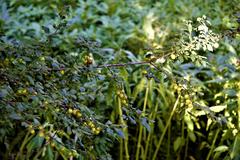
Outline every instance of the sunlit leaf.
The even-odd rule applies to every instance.
[[[223,146],[219,146],[214,149],[214,152],[224,152],[228,150],[229,149],[228,146],[222,145]]]

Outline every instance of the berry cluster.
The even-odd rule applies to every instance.
[[[84,60],[83,60],[85,65],[88,66],[92,64],[93,62],[93,58],[91,56],[87,55],[85,57],[84,55]]]
[[[101,129],[100,127],[96,127],[96,125],[91,121],[87,121],[89,122],[84,122],[84,125],[90,128],[92,132],[96,135],[98,135],[100,133]]]
[[[186,94],[184,97],[185,105],[190,108],[193,107],[193,104],[190,98],[189,94]]]
[[[173,85],[173,89],[179,93],[183,90],[183,85],[182,84],[178,84],[174,83]]]
[[[79,109],[75,109],[69,108],[67,111],[69,114],[75,116],[77,118],[81,118],[82,116],[82,115]]]
[[[117,93],[117,95],[120,99],[122,103],[122,104],[127,105],[127,96],[124,91],[125,90],[118,90]]]

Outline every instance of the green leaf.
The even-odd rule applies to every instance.
[[[44,158],[44,160],[53,160],[54,159],[54,155],[52,149],[50,145],[47,146],[46,154]]]
[[[138,85],[134,88],[133,95],[133,100],[135,100],[136,99],[138,94],[144,90],[146,82],[146,79],[144,78],[142,78]]]
[[[216,113],[223,111],[226,107],[227,109],[227,106],[225,105],[217,105],[219,106],[214,106],[210,107],[210,110]]]
[[[193,131],[192,133],[191,130],[188,134],[189,137],[192,142],[195,142],[196,141],[196,137]]]
[[[240,157],[240,135],[239,132],[235,138],[233,146],[232,151],[230,154],[231,159],[233,159],[237,157]]]
[[[31,152],[33,150],[41,147],[43,143],[44,139],[43,137],[36,136],[28,143],[27,148],[28,152]]]
[[[220,145],[222,146],[218,146],[218,147],[214,149],[214,152],[224,152],[228,150],[229,148],[229,147],[225,145]]]
[[[184,139],[181,137],[177,137],[177,138],[174,142],[174,151],[176,152],[181,146],[182,145],[184,144]]]
[[[191,119],[190,114],[185,114],[184,119],[184,120],[186,123],[189,131],[193,131],[194,129],[194,125]]]
[[[22,116],[18,114],[14,113],[13,113],[9,115],[9,118],[16,120],[21,120],[22,118]]]

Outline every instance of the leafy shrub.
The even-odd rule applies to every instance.
[[[173,2],[165,3],[152,2],[155,9],[149,11],[149,6],[143,1],[126,2],[121,1],[114,3],[107,1],[102,2],[88,0],[86,1],[76,1],[50,2],[48,6],[45,1],[2,1],[2,17],[0,28],[1,39],[0,72],[0,109],[3,114],[0,123],[0,137],[1,147],[0,158],[7,159],[73,159],[128,159],[133,157],[137,159],[155,159],[161,155],[162,159],[190,158],[194,157],[198,159],[205,155],[204,159],[235,158],[239,156],[238,112],[239,104],[239,60],[238,56],[239,36],[236,31],[236,37],[232,39],[227,36],[221,38],[210,29],[210,21],[204,16],[185,22],[185,26],[176,23],[178,17],[170,17],[169,10],[178,13],[184,11],[185,2],[176,2],[177,9]],[[236,30],[239,24],[225,19],[229,24],[223,27],[232,27]],[[161,25],[160,22],[166,22],[171,20],[172,24]],[[162,19],[156,17],[157,12]]]

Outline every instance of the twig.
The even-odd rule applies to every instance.
[[[95,66],[92,67],[94,68],[102,68],[117,67],[122,67],[130,65],[139,65],[150,64],[150,61],[141,61],[139,62],[131,62],[125,63],[111,64],[106,64]]]

